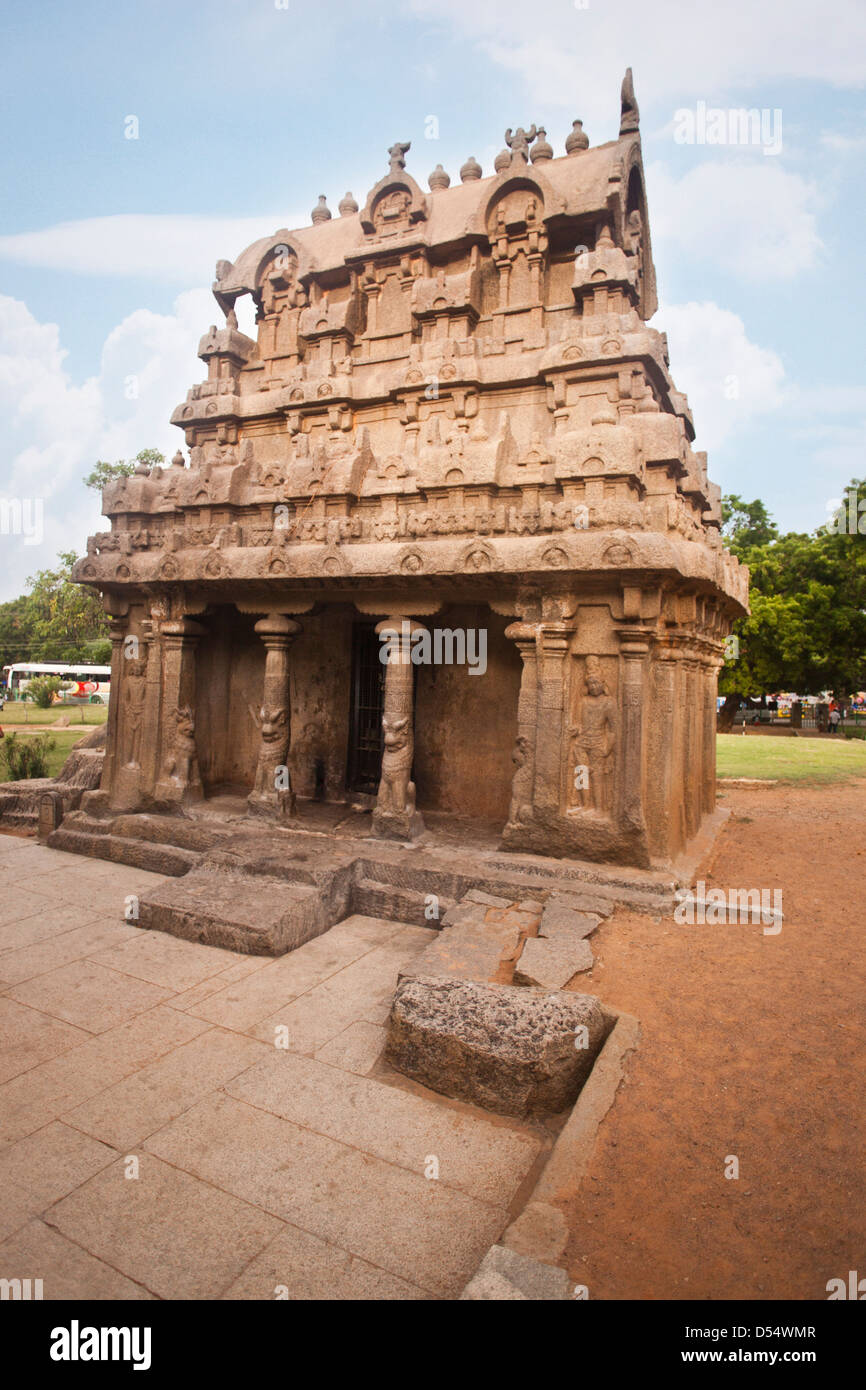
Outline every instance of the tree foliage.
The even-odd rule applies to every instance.
[[[719,678],[722,694],[754,697],[780,690],[815,696],[828,691],[843,699],[866,686],[866,535],[832,520],[811,534],[791,533],[780,535],[762,502],[744,503],[738,496],[724,498],[723,513],[729,547],[750,569],[750,616],[737,622],[734,632],[739,644],[738,658],[726,664]],[[852,480],[847,493],[866,503],[866,480]],[[854,505],[848,514],[858,513]]]
[[[57,568],[41,570],[27,580],[27,593],[0,606],[0,665],[23,661],[107,664],[106,654],[110,654],[108,623],[99,595],[91,589],[70,581],[71,570],[78,557],[74,552],[60,552]]]
[[[101,492],[107,483],[133,474],[137,466],[141,464],[151,467],[164,464],[165,458],[161,452],[151,447],[140,451],[133,460],[118,460],[113,463],[101,460],[97,462],[94,468],[84,479],[85,486]]]
[[[25,698],[32,699],[38,708],[47,709],[52,705],[55,695],[59,694],[64,685],[68,686],[68,682],[62,682],[60,678],[55,676],[39,676],[29,681],[25,693]]]
[[[38,736],[22,736],[16,733],[9,733],[0,744],[0,751],[8,775],[7,780],[15,781],[48,776],[48,755],[56,745],[56,740],[45,734]]]

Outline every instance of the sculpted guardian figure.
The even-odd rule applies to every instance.
[[[618,734],[618,722],[616,702],[610,695],[603,679],[597,657],[588,656],[585,663],[584,694],[580,708],[580,723],[570,728],[572,782],[569,794],[574,806],[605,815],[610,813],[613,789],[614,755]]]

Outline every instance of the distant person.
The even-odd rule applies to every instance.
[[[829,725],[831,734],[835,734],[841,721],[841,714],[838,707],[834,706],[829,713]]]

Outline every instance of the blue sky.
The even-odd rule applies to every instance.
[[[347,188],[361,201],[387,167],[387,147],[396,139],[413,141],[406,165],[421,183],[440,161],[456,181],[460,164],[473,153],[489,173],[507,126],[543,124],[558,154],[576,116],[595,144],[617,135],[621,74],[631,64],[641,113],[651,227],[662,304],[654,323],[668,333],[674,378],[690,399],[712,477],[727,491],[763,497],[785,529],[813,529],[853,474],[864,476],[863,171],[866,148],[866,4],[844,0],[826,12],[803,0],[695,1],[575,0],[423,0],[310,3],[291,0],[220,0],[191,4],[45,1],[3,13],[0,69],[4,127],[0,156],[0,498],[43,499],[43,535],[0,535],[0,600],[21,591],[26,576],[101,527],[98,501],[80,486],[95,459],[126,457],[151,444],[170,454],[182,440],[167,416],[205,371],[194,355],[198,338],[219,315],[209,292],[216,257],[235,259],[246,243],[281,226],[303,225],[322,191],[333,211]],[[677,113],[698,105],[781,112],[781,151],[766,155],[760,146],[677,143]],[[138,140],[124,138],[129,116],[138,118]]]

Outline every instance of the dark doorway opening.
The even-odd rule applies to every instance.
[[[353,626],[352,655],[351,697],[347,777],[347,787],[349,791],[376,795],[380,779],[382,748],[382,719],[384,696],[385,666],[379,659],[381,644],[373,623],[358,623]]]

